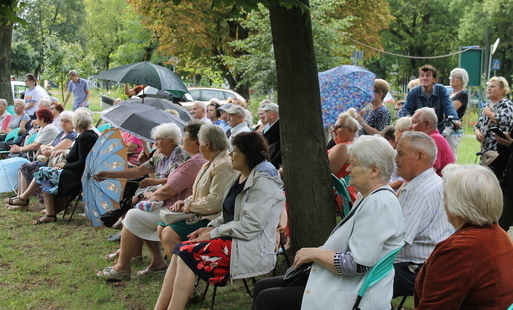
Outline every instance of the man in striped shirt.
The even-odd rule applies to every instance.
[[[442,178],[436,174],[433,167],[437,154],[437,148],[431,137],[424,133],[420,132],[409,131],[404,133],[398,143],[396,161],[398,175],[408,181],[398,192],[398,198],[401,205],[406,225],[405,245],[399,252],[395,262],[394,297],[408,295],[413,295],[413,289],[417,273],[424,262],[430,255],[437,243],[447,238],[454,230],[448,221],[444,209]]]

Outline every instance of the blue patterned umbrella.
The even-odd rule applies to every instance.
[[[374,97],[373,89],[375,74],[361,67],[349,65],[344,65],[319,73],[319,78],[321,101],[322,117],[325,128],[334,125],[339,114],[353,107],[358,110],[364,107],[366,103],[370,103]]]
[[[94,176],[101,171],[117,171],[127,169],[127,149],[126,145],[121,137],[119,130],[115,129],[104,130],[102,135],[96,142],[86,159],[86,166],[82,177],[84,209],[86,216],[92,221],[94,228],[102,228],[103,224],[100,218],[103,213],[119,208],[119,202],[122,197],[126,180],[122,179],[109,179],[101,181],[95,181]]]

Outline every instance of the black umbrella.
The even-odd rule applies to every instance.
[[[148,105],[164,110],[172,109],[178,112],[181,119],[187,122],[193,119],[193,118],[189,111],[184,107],[179,104],[170,101],[162,98],[145,98],[143,102],[143,100],[139,98],[130,98],[125,102],[137,103],[144,103],[144,105]]]
[[[123,102],[105,110],[101,118],[110,123],[114,127],[118,128],[146,141],[155,142],[151,137],[151,131],[154,127],[163,123],[175,123],[182,131],[185,126],[186,122],[174,115],[157,108],[145,104],[130,102]]]
[[[123,83],[127,83],[152,86],[158,89],[170,92],[181,98],[188,91],[179,76],[167,68],[144,61],[144,62],[135,63],[118,67],[102,72],[99,74],[92,77],[94,79],[100,79],[117,81]]]

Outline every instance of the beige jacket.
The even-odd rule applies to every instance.
[[[184,212],[191,212],[200,214],[205,219],[211,220],[219,216],[222,210],[222,206],[224,199],[224,194],[228,186],[236,178],[237,172],[231,166],[231,160],[226,149],[218,155],[212,162],[208,162],[203,165],[198,174],[193,185],[193,194],[185,199],[185,205]]]

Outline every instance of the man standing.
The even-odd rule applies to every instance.
[[[200,120],[201,121],[207,124],[212,124],[211,120],[207,118],[206,111],[206,107],[205,103],[197,101],[193,103],[191,113],[194,119]]]
[[[229,116],[228,117],[228,124],[230,125],[231,129],[227,131],[227,135],[231,144],[233,137],[239,133],[244,132],[249,132],[250,130],[245,121],[245,109],[241,106],[236,105],[232,105],[226,112]]]
[[[89,103],[88,104],[88,99],[90,95],[89,85],[85,79],[79,77],[77,71],[73,70],[68,73],[70,80],[67,90],[68,92],[63,104],[65,107],[72,93],[74,97],[73,104],[73,111],[80,107],[88,107]]]
[[[394,287],[393,297],[408,295],[412,296],[416,276],[425,261],[430,255],[437,243],[447,238],[454,230],[448,222],[444,207],[443,183],[441,178],[435,173],[432,167],[436,157],[436,147],[434,142],[426,133],[409,131],[403,133],[397,148],[396,162],[398,175],[408,181],[398,192],[398,198],[401,205],[406,225],[405,245],[398,253],[394,266],[395,270]]]
[[[457,122],[454,123],[460,126],[459,118],[453,106],[446,89],[442,84],[436,83],[437,79],[437,71],[432,65],[425,65],[419,68],[419,78],[420,84],[412,89],[408,94],[405,104],[399,112],[399,117],[412,116],[418,108],[429,107],[434,108],[439,122],[438,127],[439,132],[443,132],[445,127],[444,120],[450,116]]]
[[[448,164],[455,163],[454,155],[448,142],[440,133],[437,129],[437,117],[434,110],[431,108],[425,107],[417,110],[413,116],[411,128],[413,131],[422,132],[430,136],[435,143],[437,151],[436,155],[436,159],[433,167],[436,173],[440,176],[443,168]]]
[[[39,104],[42,99],[48,98],[48,97],[45,91],[42,87],[38,85],[35,76],[32,74],[27,74],[25,77],[25,85],[29,88],[24,92],[25,109],[25,113],[32,119],[36,119],[35,113],[39,107]]]
[[[274,103],[268,103],[260,108],[259,110],[262,114],[263,120],[267,124],[263,132],[263,137],[267,140],[269,147],[269,153],[270,161],[278,170],[282,162],[281,153],[280,137],[279,118],[279,106]]]

